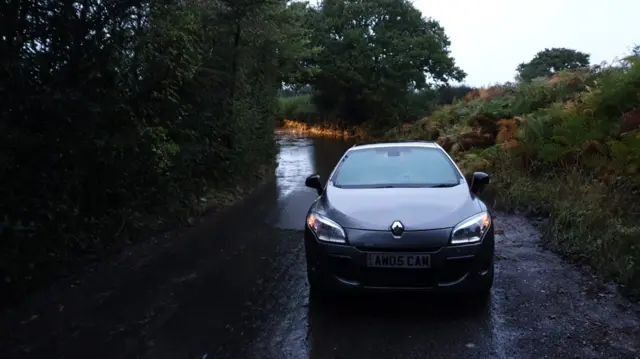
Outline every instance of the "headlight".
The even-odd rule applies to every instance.
[[[320,241],[327,242],[345,244],[346,242],[346,237],[345,233],[343,229],[340,225],[333,221],[315,213],[311,213],[307,218],[306,222],[310,229],[312,229]]]
[[[482,212],[471,217],[463,221],[453,229],[450,242],[454,245],[461,244],[470,244],[480,242],[488,229],[491,223],[490,215],[486,212]]]

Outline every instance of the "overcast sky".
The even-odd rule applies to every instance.
[[[437,19],[444,28],[452,43],[451,50],[459,66],[467,72],[466,85],[477,86],[513,81],[515,74],[515,69],[519,63],[529,61],[538,51],[548,47],[565,47],[579,50],[591,54],[591,63],[609,62],[628,53],[634,43],[640,44],[640,0],[443,0],[413,0],[414,5],[426,16]]]

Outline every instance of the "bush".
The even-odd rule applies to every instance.
[[[9,40],[1,53],[0,96],[5,101],[0,111],[0,160],[3,183],[0,189],[0,291],[18,299],[32,287],[87,255],[98,256],[121,242],[133,240],[201,211],[202,197],[217,198],[255,180],[273,165],[276,147],[273,135],[279,79],[277,41],[284,41],[278,18],[285,9],[284,4],[262,1],[219,1],[103,2],[93,1],[70,10],[68,1],[48,4],[45,12],[37,3],[21,6],[22,20],[0,35]]]
[[[312,101],[312,95],[309,94],[305,95],[301,95],[290,97],[279,97],[279,105],[278,120],[294,120],[309,124],[315,123],[319,121],[318,113],[315,106]]]
[[[392,129],[386,133],[386,139],[411,139],[436,140],[454,156],[468,175],[474,171],[485,170],[493,174],[492,195],[498,205],[551,216],[546,241],[550,246],[576,260],[590,264],[603,276],[617,280],[633,295],[640,295],[640,227],[637,222],[640,204],[640,58],[630,58],[622,65],[599,68],[564,71],[549,78],[479,90],[477,94],[471,93],[463,100],[439,109],[427,118]]]

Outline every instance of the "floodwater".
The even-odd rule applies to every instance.
[[[340,359],[344,358],[640,358],[640,308],[619,296],[614,287],[603,283],[539,247],[540,234],[535,221],[514,214],[496,213],[497,258],[495,283],[490,302],[480,306],[457,299],[409,295],[345,298],[322,307],[309,304],[301,230],[306,212],[317,193],[303,185],[306,176],[316,172],[325,179],[340,156],[352,144],[342,141],[301,137],[279,133],[280,148],[276,180],[261,187],[253,196],[224,212],[200,220],[197,224],[149,244],[136,246],[121,257],[69,281],[64,281],[36,296],[21,309],[4,315],[0,353],[2,358],[242,358]]]

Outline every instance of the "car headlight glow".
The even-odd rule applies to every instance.
[[[488,212],[482,212],[467,219],[456,225],[452,232],[450,242],[452,245],[465,244],[471,244],[480,242],[487,231],[491,223],[491,218]]]
[[[306,222],[308,227],[314,232],[319,240],[325,242],[344,244],[346,243],[346,236],[345,232],[341,226],[335,222],[325,217],[315,213],[311,213],[307,218]]]

